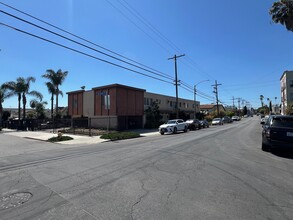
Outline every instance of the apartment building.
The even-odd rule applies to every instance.
[[[175,112],[176,104],[176,97],[157,94],[148,92],[144,92],[144,108],[145,110],[150,106],[152,102],[156,102],[158,104],[160,112],[163,117],[162,121],[167,121],[169,118],[170,114]],[[178,98],[178,106],[179,110],[184,112],[186,114],[187,118],[194,118],[194,114],[199,112],[200,111],[199,107],[199,103],[198,101],[194,102],[194,100],[190,100],[186,99]]]
[[[120,130],[136,128],[142,128],[143,126],[144,107],[143,100],[145,90],[127,86],[118,84],[113,84],[94,88],[88,91],[81,90],[68,92],[68,115],[75,118],[82,117],[86,117],[90,118],[90,125],[93,127],[107,127],[107,128]]]
[[[68,97],[68,114],[72,117],[86,117],[91,118],[91,126],[96,127],[108,127],[112,129],[122,130],[136,128],[143,128],[145,122],[144,111],[155,101],[158,105],[164,121],[169,119],[169,114],[175,111],[176,101],[175,97],[146,92],[145,90],[141,89],[118,84],[109,85],[93,88],[89,91],[81,90],[73,91],[67,93]],[[195,105],[193,100],[182,99],[178,98],[178,106],[180,111],[184,111],[188,118],[194,118],[194,108],[196,105],[196,112],[199,112],[199,101]]]
[[[281,113],[282,115],[286,114],[287,110],[293,110],[293,71],[285,71],[282,75],[280,79],[281,89]]]

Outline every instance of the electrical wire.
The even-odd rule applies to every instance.
[[[160,79],[156,77],[151,76],[129,68],[120,65],[103,59],[97,57],[86,53],[78,50],[61,44],[36,35],[25,31],[9,25],[4,23],[0,22],[0,25],[2,25],[6,27],[22,33],[36,38],[47,42],[64,48],[75,52],[92,58],[108,64],[130,71],[141,75],[154,79],[173,85],[173,83],[165,80]]]
[[[23,19],[11,14],[6,12],[2,10],[0,10],[0,12],[14,18],[26,23],[43,30],[55,35],[62,38],[77,44],[81,46],[85,47],[89,49],[102,54],[111,58],[127,64],[145,71],[162,77],[165,78],[173,80],[173,78],[164,76],[164,75],[151,71],[141,67],[130,63],[121,59],[108,54],[94,48],[90,47],[86,45],[71,39],[62,35],[47,29],[33,23]]]
[[[20,13],[25,15],[38,21],[56,29],[70,35],[88,43],[100,48],[117,56],[122,57],[122,58],[137,64],[156,72],[166,76],[171,77],[167,74],[162,72],[136,61],[120,54],[95,43],[77,35],[63,29],[57,26],[45,21],[34,16],[30,14],[20,10],[16,8],[2,2],[0,2],[0,4],[1,4]]]

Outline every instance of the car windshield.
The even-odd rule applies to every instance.
[[[214,121],[220,121],[220,119],[219,118],[215,118],[215,119],[212,120]]]
[[[170,120],[166,123],[169,124],[175,124],[176,122],[176,120]]]
[[[278,118],[273,118],[272,121],[272,126],[279,127],[292,127],[293,129],[293,117],[279,117],[281,118],[276,117]]]

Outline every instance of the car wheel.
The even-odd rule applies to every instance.
[[[173,134],[177,133],[177,129],[178,128],[174,127],[173,132]]]
[[[161,130],[160,133],[162,135],[164,135],[164,130]]]
[[[184,132],[187,132],[187,127],[185,127],[184,130]]]
[[[262,150],[266,152],[269,152],[270,150],[269,146],[265,144],[262,142]]]

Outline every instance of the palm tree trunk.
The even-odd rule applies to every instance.
[[[58,103],[59,89],[57,85],[56,94],[56,117],[58,114]]]
[[[2,128],[2,117],[3,107],[1,101],[0,103],[0,131]]]
[[[21,108],[21,95],[19,92],[18,97],[18,124],[20,127],[20,122]]]
[[[54,98],[54,94],[52,92],[51,101],[51,119],[53,119],[53,113],[54,115],[53,110]]]
[[[23,123],[25,121],[26,115],[26,97],[23,93]]]

